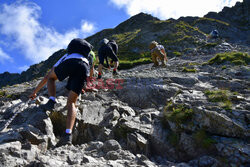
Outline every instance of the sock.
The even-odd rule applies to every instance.
[[[71,134],[72,132],[72,130],[70,129],[66,129],[66,134]]]
[[[102,75],[100,71],[98,74],[98,75]]]
[[[116,68],[114,68],[113,71],[116,71]]]
[[[51,96],[48,98],[52,100],[55,102],[56,98],[57,97]]]

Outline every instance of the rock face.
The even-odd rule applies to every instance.
[[[27,100],[27,96],[38,83],[40,79],[6,88],[5,92],[13,92],[20,96],[18,100],[7,100],[2,99],[0,109],[0,160],[1,166],[124,166],[195,166],[199,167],[208,166],[246,166],[250,165],[249,156],[249,122],[250,118],[249,105],[250,101],[249,82],[250,74],[249,65],[234,65],[227,62],[221,65],[205,64],[215,54],[200,54],[205,52],[212,53],[234,51],[235,45],[221,43],[210,51],[205,48],[200,48],[194,56],[186,55],[169,59],[166,67],[152,67],[152,64],[138,66],[129,70],[120,71],[119,78],[113,78],[109,71],[104,72],[104,85],[100,84],[100,80],[91,84],[96,85],[97,91],[82,94],[77,103],[78,108],[77,117],[73,133],[73,145],[54,148],[56,143],[65,130],[67,93],[64,88],[65,82],[57,82],[57,99],[56,110],[50,113],[42,111],[39,105],[47,102],[47,88],[42,89],[36,102]],[[196,69],[196,72],[190,73],[183,71],[183,67]],[[249,52],[249,48],[238,46],[239,50]],[[7,122],[19,111],[21,112],[6,126]],[[113,81],[114,86],[106,85],[107,81]]]
[[[57,104],[54,112],[43,111],[40,106],[48,101],[48,93],[46,87],[40,91],[35,102],[28,100],[28,96],[42,78],[33,79],[29,72],[25,72],[26,79],[31,81],[18,84],[0,89],[0,166],[118,166],[192,166],[196,167],[237,166],[241,167],[250,165],[250,149],[249,145],[250,127],[250,73],[249,69],[250,61],[249,55],[250,51],[249,45],[228,42],[224,40],[206,41],[203,33],[196,29],[186,34],[196,34],[192,39],[175,43],[170,43],[169,47],[178,48],[183,51],[181,56],[170,56],[166,67],[152,67],[152,64],[143,65],[127,70],[121,70],[119,77],[113,77],[110,71],[104,70],[103,80],[96,81],[90,84],[95,87],[96,91],[81,94],[77,103],[78,108],[75,125],[73,131],[73,145],[58,147],[54,147],[65,130],[67,112],[65,108],[67,101],[67,92],[64,87],[67,81],[56,83]],[[189,25],[194,23],[201,28],[206,28],[204,23],[208,20],[192,17],[182,18],[178,21],[172,20],[165,22],[144,14],[139,14],[114,29],[118,31],[127,31],[130,27],[136,29],[141,26],[136,24],[145,19],[150,22],[154,22],[159,26],[183,26],[189,29],[194,29]],[[245,58],[234,60],[226,61],[221,64],[206,63],[218,53],[231,52],[245,52]],[[62,49],[59,53],[42,63],[48,66],[33,65],[30,70],[39,77],[38,68],[43,71],[53,64],[64,52]],[[162,35],[179,29],[169,29],[155,30],[151,27],[150,31],[157,32]],[[239,12],[235,7],[240,6],[247,10],[248,1],[238,2],[232,11]],[[226,26],[225,23],[219,22],[213,20],[211,26],[217,25]],[[113,34],[110,29],[99,33],[101,35]],[[228,9],[224,9],[217,17],[226,15]],[[207,14],[212,19],[218,14]],[[198,41],[198,45],[191,42],[194,40]],[[91,41],[98,39],[90,36]],[[232,31],[230,27],[224,31]],[[183,49],[192,45],[191,49]],[[243,55],[239,53],[236,58]],[[5,76],[10,76],[6,72]]]
[[[195,54],[197,48],[203,48],[201,47],[211,48],[211,42],[216,46],[216,42],[207,40],[206,37],[212,30],[217,29],[219,32],[220,37],[228,42],[238,43],[249,46],[250,44],[250,39],[249,37],[250,33],[249,26],[250,28],[249,0],[245,0],[241,3],[239,2],[232,8],[225,7],[221,12],[217,13],[211,12],[201,18],[197,17],[182,17],[178,20],[170,19],[164,21],[147,14],[142,13],[138,14],[123,22],[113,29],[105,29],[85,39],[88,41],[94,46],[94,50],[97,51],[99,47],[100,40],[104,38],[112,39],[116,40],[119,46],[119,60],[137,60],[143,57],[150,58],[148,47],[149,44],[153,39],[164,45],[169,56],[179,56],[185,54]],[[0,88],[7,85],[13,85],[32,80],[39,77],[43,76],[62,55],[65,54],[65,50],[63,49],[56,52],[47,60],[32,66],[26,71],[20,74],[13,74],[7,73],[0,74]]]
[[[239,27],[245,28],[249,30],[249,28],[246,28],[250,26],[250,1],[248,0],[243,0],[243,3],[237,2],[235,6],[231,8],[227,7],[225,7],[220,13],[210,12],[206,15],[203,17],[213,18],[219,20],[225,20],[223,21],[230,23],[228,24],[233,24]]]

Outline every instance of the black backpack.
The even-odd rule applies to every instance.
[[[72,40],[69,44],[67,48],[67,50],[68,54],[77,53],[82,55],[87,58],[90,52],[93,48],[93,46],[85,40],[84,39],[76,38]]]
[[[119,53],[118,52],[118,46],[114,40],[109,41],[108,43],[111,47],[115,54]]]

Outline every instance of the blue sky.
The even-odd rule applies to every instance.
[[[94,34],[99,31],[106,28],[113,28],[130,17],[141,12],[147,13],[164,20],[169,18],[173,18],[177,19],[181,16],[202,16],[211,11],[219,11],[225,6],[233,6],[237,0],[178,0],[119,0],[0,0],[0,73],[7,71],[13,73],[19,73],[25,70],[31,65],[47,59],[51,54],[60,49],[66,47],[70,40],[76,37],[84,38]]]

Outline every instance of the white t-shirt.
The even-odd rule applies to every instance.
[[[56,67],[61,63],[65,61],[65,60],[75,58],[76,59],[80,59],[89,65],[89,63],[88,59],[84,57],[80,54],[76,53],[73,53],[69,55],[67,54],[66,54],[58,60],[54,66],[52,67]]]
[[[164,46],[162,45],[157,45],[156,47],[151,50],[151,52],[154,52],[156,50],[160,50],[164,49]]]
[[[164,47],[163,45],[162,45],[157,45],[157,46],[160,50],[165,48]]]

